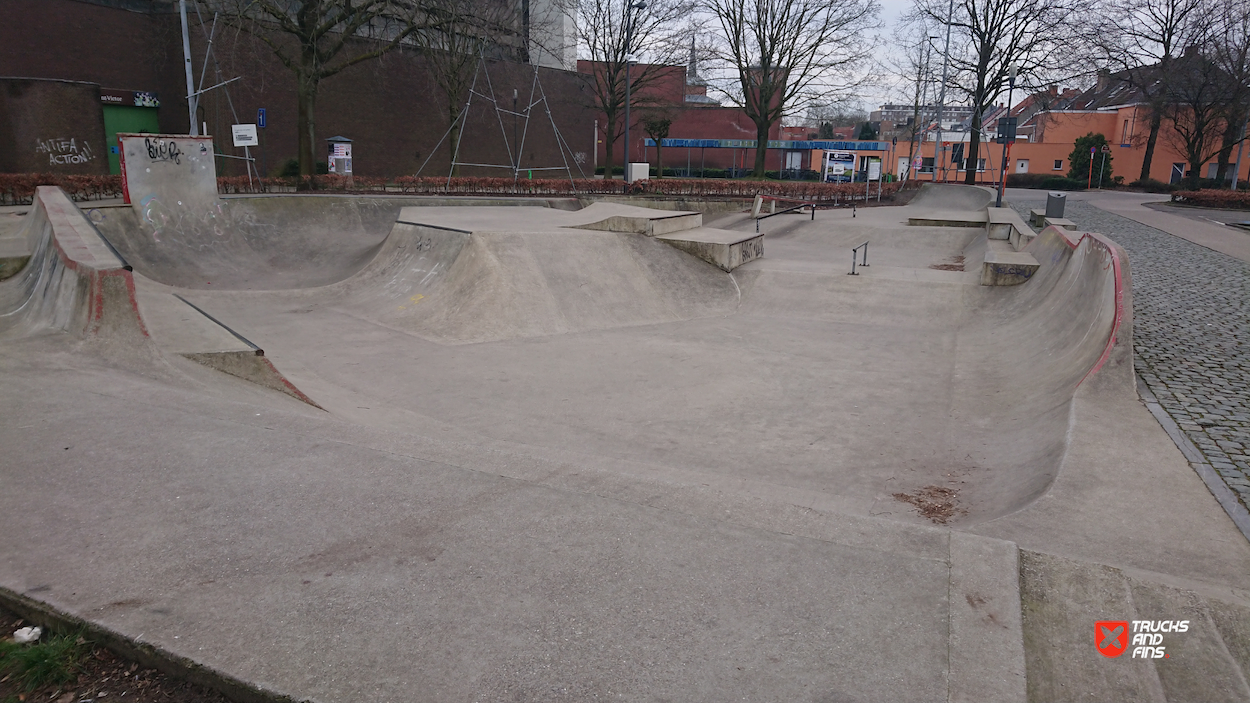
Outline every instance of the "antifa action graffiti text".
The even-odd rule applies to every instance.
[[[95,155],[86,141],[80,142],[73,138],[54,138],[45,140],[36,140],[36,153],[48,155],[50,165],[63,165],[84,164],[94,159]]]

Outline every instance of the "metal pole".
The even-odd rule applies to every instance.
[[[950,0],[946,25],[946,33],[943,66],[942,80],[937,110],[937,138],[935,144],[935,166],[932,180],[937,181],[937,170],[942,144],[942,126],[941,122],[943,114],[948,74],[951,27],[953,15],[954,0]]]
[[[1002,167],[1000,174],[1001,181],[996,203],[996,207],[1001,207],[1004,194],[1008,167],[1008,160],[1009,144],[1005,135],[999,135],[1003,137],[1003,144]],[[1014,86],[1016,79],[1016,69],[1014,65],[1010,68],[1009,85],[1009,97],[1007,105],[1007,118],[1011,117],[1014,90]]]
[[[188,23],[186,0],[179,0],[184,59],[184,63],[187,93],[187,100],[189,116],[189,136],[199,136],[199,131],[196,122],[197,103],[198,101],[194,84],[189,38]]]
[[[1107,156],[1106,152],[1102,152],[1102,162],[1100,165],[1100,183],[1099,190],[1102,190],[1102,185],[1103,177],[1105,169],[1105,164]]]
[[[626,74],[625,81],[626,92],[625,109],[624,142],[624,159],[625,163],[624,180],[627,186],[629,181],[630,171],[630,141],[629,136],[631,92],[631,57],[633,24],[632,20],[633,0],[626,0],[625,11],[626,32],[625,59]]]

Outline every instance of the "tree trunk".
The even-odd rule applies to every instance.
[[[604,179],[611,180],[614,178],[614,149],[616,118],[614,114],[606,115],[605,148]]]
[[[318,85],[318,80],[309,77],[297,76],[298,112],[297,130],[298,134],[298,155],[300,175],[314,175],[316,171],[314,146],[315,142],[315,107]]]
[[[752,175],[757,178],[763,178],[765,174],[768,133],[770,124],[766,122],[762,122],[756,121],[757,133],[757,144]]]
[[[1188,178],[1186,179],[1189,184],[1189,189],[1196,190],[1199,188],[1199,180],[1202,178],[1201,169],[1203,162],[1190,157],[1189,161],[1190,173]]]
[[[1143,159],[1142,169],[1139,178],[1143,180],[1149,179],[1154,151],[1157,143],[1162,121],[1162,116],[1161,111],[1151,108],[1151,115],[1150,130]]]
[[[655,138],[656,144],[657,172],[657,179],[663,179],[663,167],[661,139],[659,138]]]
[[[965,173],[965,183],[969,185],[975,185],[977,181],[979,158],[979,149],[981,141],[981,135],[983,108],[979,107],[973,112],[969,143],[965,154],[967,166]],[[958,163],[954,167],[958,170]]]
[[[1239,128],[1233,125],[1233,119],[1226,120],[1221,148],[1217,157],[1217,173],[1216,177],[1222,186],[1228,179],[1231,157],[1239,136]]]

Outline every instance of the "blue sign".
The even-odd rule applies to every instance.
[[[259,108],[257,114],[257,123],[258,127],[262,128],[266,127],[266,108]]]

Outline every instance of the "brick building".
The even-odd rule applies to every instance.
[[[185,134],[189,127],[177,0],[0,0],[5,22],[0,23],[0,137],[9,148],[0,151],[0,171],[104,173],[117,168],[108,158],[116,131],[154,131]],[[394,176],[414,173],[448,130],[447,107],[419,53],[403,46],[379,59],[355,65],[321,83],[315,118],[317,141],[336,135],[353,138],[354,172],[360,175]],[[221,89],[204,94],[196,118],[214,138],[218,153],[243,156],[232,144],[230,124],[256,122],[257,110],[264,107],[268,124],[261,132],[261,147],[252,151],[263,171],[274,172],[297,154],[296,126],[297,106],[293,72],[281,65],[270,50],[248,34],[219,27],[213,44],[224,79],[241,77],[228,88],[234,112]],[[589,167],[594,114],[583,77],[572,71],[494,60],[488,65],[495,94],[510,101],[513,88],[528,96],[536,69],[556,124],[577,157]],[[462,142],[462,161],[507,163],[509,158],[493,107],[475,97]],[[532,166],[563,164],[551,126],[540,108],[529,126],[523,163]],[[199,83],[206,47],[205,34],[192,12],[190,33],[195,79]],[[450,150],[444,142],[426,168],[425,175],[447,174]],[[240,161],[218,159],[219,174],[244,173]],[[462,175],[501,175],[502,171],[468,168]],[[219,82],[210,61],[204,87]],[[558,57],[540,56],[534,60],[558,65]]]
[[[1138,180],[1144,160],[1151,116],[1149,104],[1142,91],[1131,84],[1123,73],[1103,73],[1094,86],[1084,90],[1060,90],[1056,87],[1027,96],[1011,108],[1010,113],[1019,119],[1017,138],[1010,151],[1009,174],[1033,173],[1066,176],[1070,166],[1069,159],[1076,139],[1090,133],[1101,134],[1108,140],[1113,173],[1128,182]],[[1165,117],[1153,154],[1150,171],[1150,178],[1166,183],[1177,183],[1191,171],[1186,156],[1177,146],[1180,140]],[[984,160],[978,178],[986,182],[996,181],[1001,167],[1002,146],[994,142],[997,118],[1008,113],[1003,106],[992,109],[985,119],[986,133],[981,144],[980,158]],[[951,162],[958,145],[966,145],[971,137],[966,124],[943,134],[946,158],[938,165],[939,179],[963,181],[967,164]],[[923,178],[932,178],[935,133],[930,131],[921,147],[924,159]],[[1215,178],[1219,160],[1214,156],[1201,166],[1200,178]],[[1242,183],[1250,177],[1250,158],[1243,158],[1239,178]],[[1227,178],[1231,179],[1236,157],[1235,147],[1229,158]],[[900,140],[899,149],[905,158],[909,145]],[[1216,143],[1222,136],[1222,131],[1217,127]],[[901,170],[905,164],[891,164]]]

